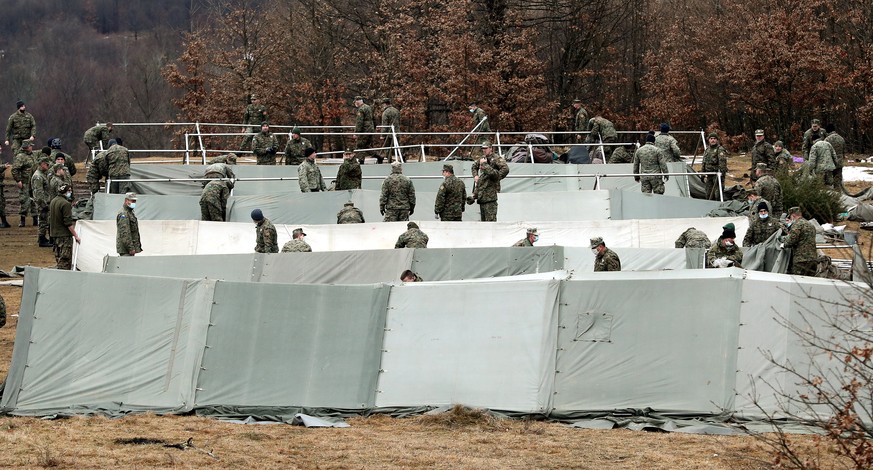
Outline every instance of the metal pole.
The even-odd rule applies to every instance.
[[[426,162],[425,150],[425,146],[424,143],[421,143],[420,145],[421,147],[420,162]]]
[[[534,160],[533,151],[533,146],[530,144],[532,143],[528,143],[529,151],[530,162],[535,164]]]
[[[393,124],[390,128],[393,140],[395,157],[396,161],[403,162],[404,160],[402,156],[400,151],[398,138]]]
[[[599,146],[601,153],[601,157],[603,161],[603,163],[606,163],[605,151],[603,145],[602,137],[598,132],[598,139],[600,144]]]
[[[486,115],[471,131],[467,133],[461,141],[450,153],[444,160],[448,160],[467,139],[471,135],[485,122],[486,122],[488,118]]]
[[[188,139],[189,134],[185,132],[185,138],[184,136],[185,142],[185,165],[189,165],[190,163],[190,149]]]
[[[717,173],[717,179],[719,191],[719,194],[720,202],[724,202],[723,193],[723,187],[721,177],[723,176],[719,170]]]
[[[197,132],[199,146],[201,150],[202,156],[202,164],[206,165],[206,156],[207,158],[206,152],[203,145],[202,137],[200,129],[199,122],[195,123],[195,128]]]
[[[500,132],[498,131],[497,130],[495,138],[497,147],[498,155],[503,158],[502,148],[501,147],[501,143]]]

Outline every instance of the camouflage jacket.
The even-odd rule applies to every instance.
[[[424,232],[417,228],[411,228],[399,236],[397,241],[395,244],[395,248],[427,248],[427,245],[429,238]]]
[[[111,137],[111,132],[107,126],[103,125],[97,125],[90,128],[85,132],[84,137],[84,142],[90,146],[88,147],[96,147],[98,142],[104,141],[108,141]]]
[[[355,126],[355,132],[358,133],[373,132],[375,128],[373,113],[371,106],[363,104],[357,108]]]
[[[668,172],[666,155],[660,148],[653,144],[648,142],[637,150],[634,155],[633,173],[664,173]]]
[[[831,132],[825,137],[825,141],[831,144],[835,152],[835,156],[834,161],[836,169],[840,169],[843,168],[844,159],[846,143],[844,138],[835,132]]]
[[[14,139],[28,139],[36,134],[36,122],[33,116],[27,111],[24,112],[16,111],[8,119],[6,131],[6,140],[11,141]]]
[[[12,178],[17,182],[23,182],[28,185],[36,168],[35,158],[32,152],[28,152],[20,151],[15,157],[11,169]]]
[[[575,116],[574,126],[573,130],[580,132],[585,131],[589,120],[588,113],[585,108],[580,106],[580,108],[576,111]]]
[[[477,107],[473,112],[472,121],[473,128],[477,125],[484,120],[485,122],[477,129],[477,133],[486,133],[491,132],[490,127],[490,120],[486,120],[487,114],[481,108]],[[484,136],[481,138],[486,139],[486,137]]]
[[[819,140],[813,144],[809,150],[808,161],[809,168],[817,174],[821,174],[832,171],[837,168],[835,163],[836,157],[835,150],[831,144],[823,140]]]
[[[465,183],[453,174],[445,178],[444,182],[440,186],[435,201],[434,212],[439,215],[441,219],[460,218],[465,209],[465,202],[467,195]]]
[[[762,175],[756,182],[755,189],[762,198],[772,203],[772,211],[771,216],[775,216],[777,217],[782,214],[784,210],[783,205],[782,187],[778,180],[771,175]]]
[[[599,137],[604,141],[612,139],[614,140],[617,136],[616,130],[612,122],[602,117],[596,117],[589,120],[588,127],[589,134],[586,140],[589,142],[597,142]]]
[[[295,239],[285,243],[282,248],[281,252],[285,253],[290,252],[312,252],[310,245],[303,240],[299,239]]]
[[[512,247],[530,247],[534,246],[532,242],[531,244],[530,238],[526,236],[526,237],[518,241],[514,244],[513,243]]]
[[[680,235],[680,236],[675,242],[675,248],[703,248],[708,249],[712,246],[710,241],[705,233],[692,227],[691,227]]]
[[[108,169],[108,163],[105,157],[107,152],[104,150],[96,155],[89,167],[86,176],[86,181],[92,194],[93,194],[99,191],[99,183],[102,178],[106,178],[109,176]]]
[[[413,213],[416,202],[414,185],[410,179],[401,173],[393,173],[386,178],[381,187],[380,204],[380,210],[384,212],[386,210],[408,210]]]
[[[277,233],[275,227],[269,219],[265,218],[256,224],[256,243],[255,252],[260,253],[278,253]]]
[[[298,180],[299,186],[302,192],[326,191],[326,187],[320,169],[316,163],[306,158],[298,168]]]
[[[67,174],[72,177],[76,174],[77,170],[75,164],[72,157],[66,153],[62,152],[58,149],[52,149],[50,156],[51,160],[54,162],[59,154],[64,156],[65,165]]]
[[[717,266],[713,263],[720,258],[725,258],[733,262],[734,267],[742,268],[743,253],[739,246],[735,244],[730,247],[725,246],[721,238],[718,238],[713,244],[706,256],[706,268],[716,268]]]
[[[634,154],[627,149],[624,148],[624,146],[617,146],[614,150],[609,159],[607,163],[612,164],[629,163],[633,163]]]
[[[805,219],[800,218],[790,225],[788,234],[784,242],[785,247],[794,249],[791,263],[815,261],[817,260],[816,240],[815,242],[816,234],[815,229],[811,223]]]
[[[814,131],[810,128],[804,132],[803,139],[802,148],[802,152],[804,159],[808,159],[809,152],[812,145],[816,138],[821,137],[825,137],[825,130],[820,128],[818,131]]]
[[[617,271],[621,271],[620,259],[616,253],[610,249],[606,248],[595,257],[594,268],[594,272]]]
[[[243,124],[254,126],[259,126],[267,120],[267,108],[263,105],[247,104],[243,117]]]
[[[207,162],[208,166],[216,163],[222,163],[226,164],[231,165],[229,158],[233,155],[229,154],[222,154],[224,155],[219,155],[215,157],[214,157]]]
[[[201,194],[200,203],[214,206],[220,208],[222,214],[226,214],[227,202],[231,191],[226,181],[214,180],[207,183]]]
[[[755,216],[755,220],[750,225],[743,240],[742,246],[746,247],[750,247],[764,242],[774,233],[781,229],[785,228],[783,224],[777,219],[771,216],[765,219]]]
[[[486,158],[490,166],[494,168],[497,172],[498,177],[497,186],[498,193],[501,189],[500,182],[509,174],[510,170],[506,160],[502,157],[496,154],[492,154],[492,156]],[[471,174],[475,175],[479,174],[479,159],[477,159],[472,163],[471,170]]]
[[[130,175],[130,162],[128,149],[122,145],[115,144],[109,148],[106,154],[106,158],[110,178]]]
[[[492,159],[486,164],[479,167],[479,176],[478,181],[474,184],[473,197],[481,204],[497,201],[500,188],[500,170],[495,161],[497,159]]]
[[[30,183],[34,201],[40,209],[47,208],[47,207],[51,200],[49,189],[49,174],[38,169],[33,174]]]
[[[48,177],[48,183],[47,187],[48,193],[48,197],[49,201],[53,200],[57,196],[59,195],[59,189],[62,184],[70,184],[62,177],[57,177],[50,169],[50,173]]]
[[[391,133],[391,126],[393,126],[395,133],[400,131],[400,115],[399,110],[392,106],[387,106],[383,111],[381,117],[381,124],[383,127],[382,131],[389,134]]]
[[[793,157],[788,150],[783,148],[781,152],[777,154],[774,154],[773,162],[773,166],[772,170],[774,174],[779,172],[784,168],[788,168],[792,165],[793,161]]]
[[[364,223],[365,221],[362,212],[359,208],[353,207],[345,207],[337,213],[337,224],[343,224]]]
[[[208,177],[219,178],[235,178],[235,174],[232,169],[230,164],[223,163],[218,162],[209,164],[205,169],[204,176]]]
[[[289,138],[284,150],[285,154],[285,165],[300,165],[304,160],[304,150],[313,146],[308,139],[301,137],[298,139]]]
[[[116,216],[116,226],[117,230],[116,237],[116,245],[117,253],[126,255],[132,251],[135,253],[143,252],[142,248],[138,226],[138,221],[133,210],[124,205],[118,212]]]
[[[276,161],[275,157],[278,150],[278,142],[275,136],[271,133],[258,132],[253,138],[252,145],[253,153],[255,154],[258,165],[275,165]]]
[[[668,162],[675,162],[682,161],[680,151],[677,140],[674,137],[667,133],[660,133],[655,138],[655,146],[659,147],[664,153]]]
[[[751,150],[751,166],[753,171],[758,163],[764,163],[769,167],[774,167],[775,153],[773,146],[765,140],[758,142],[756,141]]]
[[[335,189],[338,191],[342,190],[361,189],[362,179],[362,172],[360,164],[357,158],[349,158],[344,160],[338,169],[335,183]]]
[[[727,173],[727,151],[720,145],[707,147],[702,157],[702,172],[713,172],[720,171],[722,175],[721,178],[724,179]]]

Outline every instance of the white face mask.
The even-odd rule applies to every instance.
[[[536,234],[533,238],[534,243],[535,242],[539,240],[539,236],[537,235]]]
[[[596,248],[592,248],[591,250],[593,254],[597,255],[598,253],[598,249]]]
[[[767,219],[769,216],[769,214],[759,214],[759,218],[763,220]]]
[[[135,209],[136,203],[134,202],[130,202],[129,204],[129,208],[131,209]]]
[[[71,192],[67,192],[66,191],[65,196],[67,199],[71,199],[72,195],[72,193]]]
[[[475,110],[475,108],[471,108],[470,107],[469,112],[473,113]]]
[[[734,246],[734,243],[728,240],[726,240],[725,239],[724,244],[726,247],[730,247]]]

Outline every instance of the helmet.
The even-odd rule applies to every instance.
[[[62,143],[60,138],[56,138],[52,139],[50,144],[51,148],[56,149],[60,149]]]

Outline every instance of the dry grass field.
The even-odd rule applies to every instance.
[[[521,420],[500,420],[475,413],[455,412],[437,417],[425,416],[397,419],[381,415],[348,419],[351,428],[311,429],[286,425],[240,425],[194,416],[135,415],[116,420],[97,416],[53,420],[0,416],[0,467],[31,468],[150,468],[155,467],[216,468],[666,468],[754,469],[771,467],[772,453],[753,437],[704,436],[675,433],[651,433],[622,430],[579,430],[558,423]],[[23,264],[46,267],[55,265],[51,249],[36,247],[36,227],[0,229],[0,270]],[[13,315],[0,331],[0,377],[5,377],[10,364],[17,320]],[[0,285],[10,315],[18,312],[22,288]],[[737,158],[731,160],[731,172],[739,179],[749,164]],[[15,215],[17,202],[7,179],[8,212]],[[792,438],[814,453],[814,439],[806,435]],[[185,443],[190,437],[193,447],[164,447],[168,444]],[[153,443],[127,444],[134,438]],[[865,232],[863,242],[870,246],[869,232]]]

